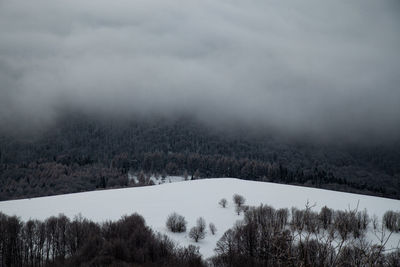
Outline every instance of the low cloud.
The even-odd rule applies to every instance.
[[[60,1],[56,0],[10,1],[0,0],[0,129],[5,130],[47,126],[64,110],[75,110],[99,114],[111,114],[117,116],[124,114],[188,114],[210,122],[233,121],[245,125],[255,125],[284,133],[331,139],[355,140],[360,139],[391,140],[400,137],[400,10],[398,1],[375,1],[369,0],[345,1],[282,1],[174,0]]]

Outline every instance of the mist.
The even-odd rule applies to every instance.
[[[400,138],[400,1],[344,0],[327,1],[209,0],[193,0],[77,1],[40,0],[34,1],[0,1],[0,128],[3,133],[49,128],[67,109],[102,116],[160,115],[173,117],[184,114],[212,124],[230,122],[241,127],[251,126],[296,136],[308,136],[312,138],[353,141],[362,140],[392,141]]]

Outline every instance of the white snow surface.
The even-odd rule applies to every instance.
[[[45,197],[0,202],[0,211],[6,214],[20,216],[22,220],[35,219],[43,219],[62,213],[71,218],[80,213],[85,217],[98,222],[120,219],[122,215],[129,215],[136,212],[144,217],[148,226],[158,232],[165,233],[179,244],[186,246],[190,244],[197,245],[205,258],[213,256],[216,243],[225,231],[232,227],[236,221],[243,218],[235,213],[232,197],[235,193],[243,195],[246,199],[246,205],[268,204],[276,208],[304,208],[307,201],[316,206],[312,209],[318,211],[325,205],[331,208],[340,210],[353,209],[358,206],[358,210],[366,209],[371,217],[375,213],[380,219],[386,210],[400,210],[400,201],[396,200],[369,196],[304,187],[262,182],[248,181],[231,178],[214,178],[174,183],[167,183],[151,186],[87,192]],[[205,238],[197,243],[188,238],[188,230],[196,224],[196,219],[200,216],[204,217],[207,223],[213,222],[217,229],[217,235],[211,235],[209,229]],[[166,217],[174,211],[184,216],[188,223],[186,233],[176,234],[168,232],[165,226]],[[394,246],[400,241],[400,234],[392,235],[389,246]],[[217,204],[221,198],[225,198],[229,201],[226,209],[221,207]]]
[[[152,180],[155,185],[166,183],[172,183],[185,181],[185,178],[181,176],[167,176],[163,179],[162,177],[151,176],[150,179],[151,180]]]
[[[157,185],[165,183],[169,183],[180,182],[185,181],[185,178],[181,176],[167,176],[164,178],[163,178],[160,176],[156,176],[152,175],[154,176],[149,177],[149,181],[151,180],[155,186],[156,185]],[[139,182],[139,180],[137,176],[130,173],[128,173],[128,178],[129,180],[134,182],[134,184],[138,184]]]

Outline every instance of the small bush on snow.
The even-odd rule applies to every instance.
[[[168,216],[166,223],[167,228],[172,232],[185,232],[187,223],[184,217],[174,212]]]

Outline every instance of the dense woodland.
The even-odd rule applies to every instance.
[[[1,134],[0,139],[0,200],[22,198],[118,187],[135,186],[128,178],[128,173],[146,175],[186,175],[191,179],[210,177],[227,177],[301,185],[396,198],[400,199],[400,144],[380,145],[353,145],[316,143],[282,138],[260,131],[256,134],[246,128],[239,130],[233,127],[225,129],[195,122],[188,118],[164,120],[158,118],[146,119],[123,119],[116,121],[109,119],[95,119],[80,114],[61,118],[53,125],[36,134],[20,135]]]

